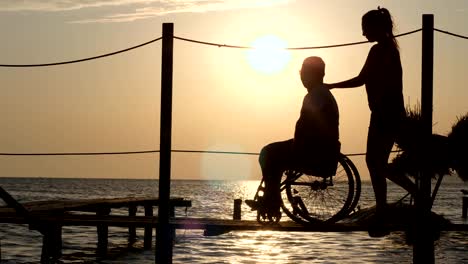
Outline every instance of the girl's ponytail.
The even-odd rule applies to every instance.
[[[380,31],[387,36],[392,39],[392,41],[395,47],[398,48],[398,44],[393,32],[394,25],[392,17],[390,13],[387,8],[382,8],[379,6],[376,10],[372,10],[368,12],[363,16],[363,20],[364,20],[371,25],[376,29]]]

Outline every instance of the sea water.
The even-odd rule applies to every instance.
[[[338,233],[281,232],[265,231],[232,232],[215,237],[204,237],[202,231],[178,230],[173,255],[174,263],[412,263],[412,247],[406,245],[403,232],[395,232],[384,238],[370,238],[366,232]],[[77,199],[110,198],[136,196],[158,196],[158,180],[77,179],[21,178],[0,178],[0,185],[21,202],[57,199]],[[109,255],[103,259],[96,255],[97,236],[95,227],[63,227],[63,255],[59,263],[154,263],[154,250],[143,250],[143,230],[138,229],[137,234],[139,238],[133,247],[128,247],[128,228],[109,227]],[[232,219],[234,199],[252,199],[259,181],[194,181],[174,180],[171,187],[171,196],[185,198],[192,201],[192,207],[187,209],[176,209],[176,216],[203,217]],[[27,225],[0,224],[0,235],[2,263],[38,263],[40,259],[42,240],[42,236],[36,231],[30,231]],[[468,187],[460,181],[448,175],[440,189],[433,208],[434,212],[441,214],[454,223],[468,224],[461,216],[462,204],[462,194],[459,190]],[[440,239],[435,242],[436,263],[468,263],[468,232],[443,232]],[[359,206],[363,208],[374,205],[372,188],[369,182],[363,182]],[[399,187],[389,184],[388,196],[390,201],[396,201],[405,194]],[[255,219],[255,214],[243,203],[242,210],[242,219]],[[126,209],[113,209],[112,214],[129,214]],[[143,215],[143,209],[139,208],[137,215]],[[289,220],[284,215],[283,220]]]

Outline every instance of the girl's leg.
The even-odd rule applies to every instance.
[[[383,213],[387,204],[387,185],[386,181],[388,161],[390,153],[394,143],[394,137],[383,131],[371,123],[368,134],[367,145],[366,162],[368,167],[373,187],[376,200],[376,207],[377,213]]]
[[[387,208],[387,194],[386,171],[388,163],[388,159],[394,142],[393,138],[377,127],[373,125],[371,117],[371,123],[369,130],[367,144],[366,162],[368,167],[373,187],[376,200],[376,210],[374,220],[370,223],[369,230],[369,235],[372,237],[380,237],[388,235],[389,231],[384,227],[385,216],[385,212]]]

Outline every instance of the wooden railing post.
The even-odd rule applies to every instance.
[[[162,27],[162,54],[161,77],[161,103],[160,136],[160,155],[159,178],[159,195],[158,222],[156,232],[156,239],[155,262],[159,264],[163,264],[172,263],[172,234],[169,222],[170,216],[170,204],[171,162],[171,144],[172,122],[172,86],[173,64],[173,37],[174,27],[173,23],[164,23]]]
[[[431,178],[430,172],[422,170],[418,193],[415,201],[417,213],[416,219],[415,230],[416,236],[413,248],[413,263],[418,264],[435,264],[433,235],[434,227],[431,218]],[[422,136],[425,142],[429,142],[432,132],[433,92],[433,78],[434,26],[434,15],[425,14],[422,19],[423,24],[422,39],[422,66],[421,89],[421,115],[424,128]],[[423,149],[423,153],[427,153]]]

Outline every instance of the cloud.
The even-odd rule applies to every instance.
[[[2,0],[0,3],[0,11],[39,11],[50,12],[65,11],[76,10],[84,8],[96,8],[105,7],[122,6],[138,4],[154,3],[163,2],[168,2],[170,1],[142,0],[24,0],[20,1],[16,0]]]
[[[0,11],[42,11],[49,12],[64,11],[75,10],[84,8],[89,7],[97,7],[114,6],[134,4],[148,2],[150,1],[138,0],[24,0],[20,1],[16,0],[2,0],[0,3]]]
[[[24,0],[20,1],[14,0],[2,0],[0,3],[0,11],[20,11],[43,12],[49,12],[70,11],[88,8],[123,7],[129,10],[124,12],[107,14],[100,17],[75,21],[72,23],[98,23],[125,22],[177,13],[205,12],[233,10],[268,7],[287,3],[293,0]]]

